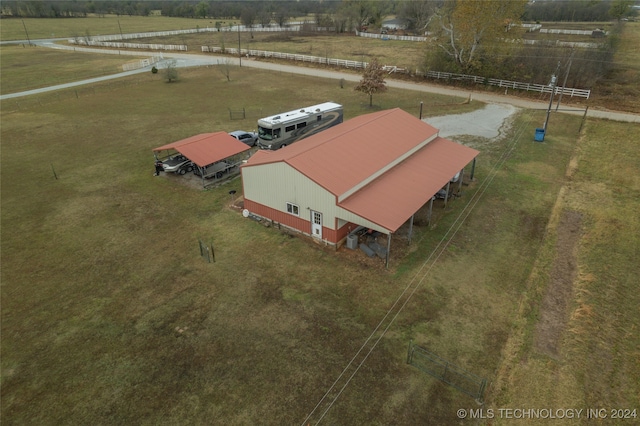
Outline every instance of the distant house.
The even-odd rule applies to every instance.
[[[258,151],[241,168],[245,212],[269,220],[330,245],[340,246],[351,232],[362,227],[384,234],[390,237],[439,191],[463,171],[466,165],[475,160],[478,151],[438,136],[438,130],[401,109],[396,108],[357,117],[277,151]]]
[[[406,29],[406,25],[405,25],[404,21],[403,21],[399,19],[390,19],[382,22],[382,27],[387,29],[394,30],[402,30]]]

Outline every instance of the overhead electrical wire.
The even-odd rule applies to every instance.
[[[504,151],[476,191],[424,262],[384,316],[326,392],[302,423],[303,426],[307,425],[316,412],[329,396],[331,392],[337,389],[337,385],[356,361],[359,355],[363,353],[378,331],[382,329],[381,333],[377,338],[342,386],[327,404],[325,408],[320,414],[315,425],[319,424],[333,406],[380,341],[426,278],[455,235],[464,223],[491,184],[500,169],[518,145],[531,119],[530,113],[525,116],[524,121],[517,131],[513,142]],[[382,327],[389,317],[391,318],[387,325]],[[426,271],[422,274],[426,266]]]

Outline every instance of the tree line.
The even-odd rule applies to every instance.
[[[364,24],[374,25],[380,24],[385,15],[396,15],[410,31],[424,29],[433,11],[451,1],[447,0],[269,0],[262,1],[246,0],[88,0],[3,0],[0,6],[3,17],[44,18],[85,17],[91,14],[104,15],[108,14],[138,16],[148,16],[154,11],[160,11],[163,16],[210,19],[238,19],[249,9],[256,15],[265,13],[273,15],[279,12],[292,16],[321,15],[324,20],[349,21],[349,25],[342,25],[344,31],[350,31]],[[606,21],[635,16],[634,0],[569,0],[565,1],[539,0],[526,3],[521,19],[527,21],[556,21],[573,22]]]

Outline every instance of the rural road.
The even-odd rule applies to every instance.
[[[470,90],[454,89],[426,83],[417,83],[386,79],[387,86],[403,89],[448,95],[465,99],[469,98],[489,104],[506,104],[521,108],[547,110],[549,101],[535,101],[519,98],[514,96],[493,94]],[[242,58],[241,66],[256,68],[289,74],[299,74],[333,79],[357,82],[361,79],[360,75],[351,73],[257,61],[249,58]],[[234,65],[240,65],[240,61],[238,57],[210,56],[196,54],[172,53],[163,52],[161,56],[166,59],[176,60],[176,67],[189,67],[196,66],[217,65],[222,61],[227,61]],[[87,84],[121,77],[138,73],[149,72],[150,67],[59,85],[10,94],[1,95],[0,100],[15,98]],[[115,50],[111,49],[97,49],[56,44],[54,40],[36,40],[31,42],[42,47],[83,52],[137,56],[152,56],[150,52]],[[619,121],[640,123],[640,115],[631,113],[600,110],[590,108],[587,116]],[[585,109],[562,105],[558,112],[580,115],[584,115]],[[161,69],[162,65],[156,64]]]

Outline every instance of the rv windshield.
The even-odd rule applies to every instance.
[[[267,140],[272,140],[273,138],[273,133],[272,129],[266,128],[259,126],[258,127],[258,134],[260,139]]]

